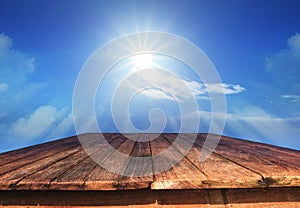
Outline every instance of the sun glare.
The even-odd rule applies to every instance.
[[[154,64],[153,55],[151,54],[138,54],[140,55],[136,55],[130,58],[132,63],[135,66],[133,67],[139,68],[143,68],[151,66],[155,65]]]

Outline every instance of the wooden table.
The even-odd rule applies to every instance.
[[[107,133],[103,135],[107,142],[95,146],[94,153],[98,154],[105,150],[105,145],[109,145],[122,154],[142,158],[138,165],[134,159],[119,160],[114,153],[108,153],[101,159],[111,162],[112,167],[117,167],[122,174],[118,174],[110,172],[93,161],[82,147],[76,136],[33,146],[0,154],[0,205],[10,205],[11,207],[44,205],[45,206],[99,206],[118,207],[122,206],[143,207],[224,207],[228,206],[239,207],[264,206],[293,207],[300,207],[300,151],[227,137],[222,137],[217,147],[209,157],[203,162],[198,161],[202,150],[210,150],[204,144],[207,134],[197,134],[191,149],[184,155],[185,149],[179,140],[189,139],[192,134],[184,134],[176,141],[178,134],[162,134],[150,141],[146,139],[154,137],[150,134],[143,134],[137,135],[138,141],[133,141],[120,134]],[[150,159],[169,148],[173,150],[166,156],[167,160]],[[93,140],[101,135],[97,133],[82,134],[80,138]],[[178,158],[181,158],[178,163],[162,173],[162,169]],[[144,169],[151,170],[147,176],[138,176]]]

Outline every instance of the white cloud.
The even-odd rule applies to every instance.
[[[287,41],[290,51],[295,53],[295,55],[300,55],[299,53],[300,51],[300,34],[298,33],[294,34],[296,35],[291,36],[288,40],[288,43]]]
[[[8,85],[5,83],[0,83],[0,92],[4,92],[8,90]]]
[[[222,83],[209,83],[205,84],[192,80],[184,80],[177,76],[169,72],[161,70],[152,69],[151,71],[146,70],[133,73],[124,81],[120,87],[124,89],[130,89],[134,91],[138,92],[146,96],[151,97],[157,99],[165,99],[183,101],[190,98],[195,95],[198,99],[202,99],[209,100],[208,92],[213,93],[222,94],[220,93],[229,94],[236,94],[241,92],[246,89],[238,85]]]
[[[4,151],[34,144],[38,142],[42,142],[50,139],[59,138],[74,133],[72,126],[72,117],[69,110],[59,108],[45,104],[45,102],[49,101],[49,95],[40,91],[46,87],[48,83],[44,83],[36,81],[33,76],[36,71],[36,67],[35,58],[31,55],[23,52],[17,49],[13,48],[13,39],[6,35],[0,32],[0,118],[0,151]]]
[[[138,92],[146,96],[151,97],[157,99],[167,99],[174,100],[179,99],[181,100],[188,99],[192,96],[192,92],[187,90],[186,82],[182,80],[178,77],[171,73],[166,71],[153,69],[151,70],[145,70],[136,72],[127,77],[127,79],[123,82],[122,89],[134,90],[134,92]]]
[[[53,127],[50,132],[47,136],[47,138],[52,139],[57,138],[61,138],[61,137],[66,135],[72,130],[73,126],[73,118],[71,113],[70,113],[64,117],[63,118],[62,120],[55,125]]]
[[[143,91],[142,92],[143,95],[157,99],[167,99],[174,100],[174,98],[166,93],[158,89],[152,88],[153,89],[149,88],[151,89],[147,89]]]
[[[64,109],[59,110],[52,106],[49,105],[45,106],[41,106],[34,110],[31,114],[27,116],[19,117],[16,121],[11,123],[0,123],[0,130],[1,134],[0,141],[0,151],[11,149],[19,148],[25,146],[31,145],[37,142],[44,142],[50,139],[61,138],[62,136],[66,136],[73,132],[73,122],[71,113],[68,110]]]
[[[298,116],[300,115],[300,111],[298,110],[300,105],[300,99],[299,95],[300,89],[300,33],[296,33],[287,39],[286,47],[273,53],[268,55],[265,59],[265,66],[266,70],[269,80],[266,81],[266,86],[264,86],[267,91],[266,96],[270,97],[269,99],[273,101],[272,103],[273,112],[289,117]]]
[[[49,131],[53,126],[59,116],[59,112],[52,106],[42,106],[38,108],[37,108],[33,114],[32,114],[27,118],[22,117],[18,119],[16,123],[13,126],[13,130],[15,135],[24,137],[25,138],[29,138],[34,139],[40,136],[44,135],[49,132]]]
[[[12,45],[12,39],[10,38],[6,35],[2,33],[0,35],[0,53],[3,53],[5,51],[10,50],[10,49]]]
[[[27,109],[30,110],[34,108],[42,103],[38,103],[38,99],[32,99],[40,89],[47,85],[44,83],[32,82],[31,76],[35,71],[35,58],[32,56],[13,48],[13,40],[8,36],[2,33],[0,36],[0,92],[7,92],[5,93],[0,93],[0,107],[1,111],[6,112],[6,115],[9,115],[10,119],[15,119],[21,115],[20,111],[23,111],[19,109],[24,109],[24,105],[26,102]]]
[[[282,95],[281,98],[286,99],[290,100],[289,101],[294,103],[295,102],[300,102],[300,95]]]
[[[197,96],[197,99],[202,100],[210,100],[212,99],[208,96]]]
[[[203,84],[192,80],[193,81],[184,80],[185,83],[190,89],[194,95],[201,95],[206,94],[207,90],[206,90],[204,85]]]
[[[277,52],[272,54],[265,58],[265,65],[266,69],[270,74],[273,78],[277,85],[284,89],[286,91],[292,94],[300,91],[300,86],[299,80],[300,74],[300,34],[296,33],[287,40],[287,48],[281,50]]]
[[[237,85],[222,83],[207,83],[206,86],[208,90],[209,91],[213,93],[217,93],[222,94],[222,93],[227,94],[236,94],[241,92],[245,90],[246,89],[240,86],[241,85]]]
[[[13,44],[13,40],[8,36],[2,33],[1,35],[0,33],[0,63],[1,69],[0,74],[2,78],[16,78],[8,81],[13,81],[16,83],[25,82],[27,78],[26,76],[31,73],[35,70],[35,58],[27,54],[23,53],[18,50],[12,48]]]

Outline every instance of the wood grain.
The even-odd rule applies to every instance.
[[[107,190],[151,189],[155,190],[182,189],[254,188],[277,187],[295,187],[300,186],[300,151],[254,142],[231,138],[223,136],[213,153],[203,162],[199,161],[200,154],[208,150],[208,147],[203,147],[207,134],[180,134],[160,134],[156,139],[154,134],[145,134],[133,135],[138,141],[133,141],[120,134],[108,133],[100,135],[96,133],[80,135],[80,141],[85,143],[83,149],[77,137],[72,137],[29,147],[0,154],[0,190],[9,190],[13,189],[22,190]],[[193,136],[197,137],[194,144]],[[103,169],[102,164],[107,165]]]
[[[223,136],[214,152],[221,157],[229,160],[246,168],[263,176],[260,182],[261,184],[269,187],[274,186],[300,186],[300,168],[299,159],[300,152],[298,151],[282,148],[270,145],[263,144],[247,141],[229,138]],[[203,144],[204,136],[203,134],[196,142],[200,146]]]
[[[151,185],[151,189],[189,189],[206,188],[209,186],[203,181],[207,181],[207,176],[206,176],[186,158],[172,145],[167,141],[163,135],[150,142],[153,158],[154,177],[154,181]],[[171,168],[165,171],[166,167],[170,167]],[[162,155],[162,157],[154,157],[159,155]]]
[[[82,150],[81,146],[77,145],[78,146],[53,149],[52,151],[54,152],[49,151],[46,155],[49,153],[49,155],[39,160],[34,159],[32,163],[30,163],[27,159],[27,158],[23,160],[19,160],[18,162],[13,163],[8,167],[12,170],[8,171],[7,169],[4,170],[5,174],[0,175],[0,189],[13,189],[17,188],[17,184],[22,180],[39,171],[42,171],[46,169],[59,161],[64,161],[65,158]],[[30,184],[29,186],[25,185],[24,189],[31,189],[31,188]]]
[[[44,147],[43,145],[32,147],[34,148],[29,148],[21,149],[19,153],[14,152],[14,154],[10,156],[10,154],[11,153],[7,153],[9,156],[8,157],[4,157],[0,162],[0,175],[5,173],[10,172],[22,166],[33,163],[33,162],[38,161],[42,159],[56,154],[57,153],[66,149],[72,148],[80,145],[78,141],[74,136],[73,138],[57,141],[56,141],[52,143],[46,143]],[[7,155],[5,153],[0,155],[0,156],[5,155]]]
[[[218,187],[227,188],[240,188],[257,187],[261,187],[261,184],[257,182],[263,179],[260,175],[232,162],[232,161],[225,159],[213,153],[203,162],[199,160],[201,153],[205,150],[195,144],[186,155],[186,158],[191,162],[202,172],[207,176],[208,180],[203,182],[207,183],[210,188],[220,188]],[[183,152],[187,151],[184,148],[189,137],[183,137],[176,140],[177,135],[169,135],[165,138],[176,147],[179,151]]]
[[[148,137],[150,137],[146,134],[142,134],[138,135],[137,140],[134,145],[130,155],[131,156],[129,160],[124,173],[118,180],[119,183],[121,187],[126,187],[127,189],[131,189],[148,188],[153,181],[153,168],[151,154],[150,142],[148,141]]]
[[[41,207],[97,207],[179,207],[263,207],[299,207],[300,203],[300,187],[294,187],[292,188],[267,188],[251,189],[247,188],[239,189],[213,189],[185,190],[158,190],[154,191],[149,189],[118,191],[31,191],[0,191],[0,205],[20,207],[32,207],[36,206]]]
[[[18,150],[14,150],[4,153],[0,154],[0,167],[5,164],[10,163],[12,163],[20,159],[23,159],[27,157],[32,157],[33,155],[37,155],[38,153],[46,151],[49,149],[54,149],[58,146],[67,144],[71,146],[72,146],[73,143],[77,144],[79,143],[76,136],[75,136],[67,138],[58,140],[57,140],[36,145],[19,149]]]

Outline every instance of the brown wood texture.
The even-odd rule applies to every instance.
[[[72,137],[0,154],[0,190],[67,190],[71,191],[108,190],[124,190],[147,189],[157,190],[176,189],[218,189],[284,187],[295,187],[300,186],[300,151],[259,143],[226,137],[222,137],[217,147],[203,163],[199,161],[200,154],[210,149],[203,145],[208,134],[200,134],[196,135],[188,134],[161,134],[156,138],[151,134],[142,134],[136,135],[136,142],[121,134],[103,134],[106,140],[102,140],[99,133],[81,134],[81,138],[87,142],[84,150],[77,137]],[[101,166],[103,162],[115,171],[112,172]],[[195,143],[191,138],[197,136]],[[190,144],[191,148],[187,151]],[[212,194],[217,196],[216,192]],[[88,155],[85,150],[88,150]]]
[[[24,191],[18,190],[0,191],[0,206],[19,207],[100,207],[188,207],[192,208],[201,207],[218,207],[222,208],[231,207],[299,207],[300,203],[300,187],[288,188],[257,188],[251,189],[247,188],[239,189],[211,189],[177,190],[158,190],[154,191],[149,189],[145,189],[121,191],[35,191]]]
[[[214,152],[221,157],[239,165],[253,172],[260,174],[262,178],[259,182],[261,186],[269,186],[267,187],[275,186],[300,186],[300,156],[299,151],[254,142],[226,137],[223,136]],[[205,139],[205,135],[199,135],[199,136],[196,142],[200,146],[202,146]]]

